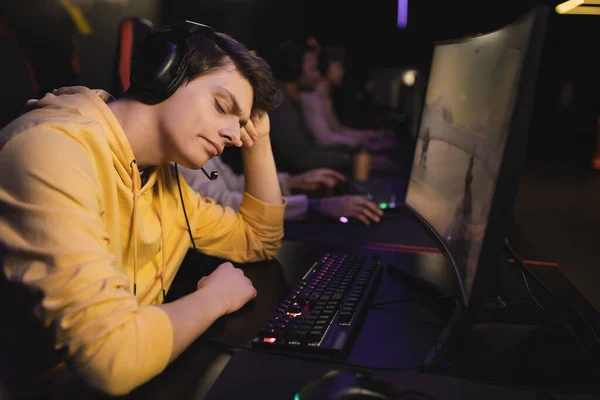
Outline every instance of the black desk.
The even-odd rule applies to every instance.
[[[247,347],[260,327],[321,252],[349,249],[343,241],[344,229],[335,237],[322,231],[314,229],[316,240],[285,240],[276,260],[240,266],[258,290],[258,297],[239,311],[218,321],[161,374],[126,397],[130,399],[224,399],[245,397],[282,399],[291,398],[303,384],[331,369],[347,367],[320,361],[302,360],[243,349],[238,351],[232,347]],[[537,390],[518,389],[511,386],[523,382],[520,375],[523,369],[538,365],[539,375],[533,379],[543,383],[550,383],[563,372],[581,367],[581,358],[569,356],[576,344],[554,325],[533,332],[525,332],[512,341],[502,340],[507,332],[500,329],[491,336],[480,336],[471,349],[465,349],[465,365],[470,378],[476,374],[479,365],[494,364],[492,359],[517,350],[529,355],[519,364],[497,376],[502,386],[478,382],[455,375],[419,373],[417,369],[436,339],[447,316],[427,301],[416,301],[369,310],[361,331],[346,361],[364,366],[393,367],[398,371],[378,370],[377,374],[403,389],[423,390],[437,399],[470,398],[538,399]],[[400,212],[378,226],[366,227],[357,226],[351,250],[360,252],[384,251],[384,261],[408,268],[415,265],[426,266],[420,270],[409,272],[425,277],[451,273],[443,257],[431,249],[432,243],[416,224]],[[223,261],[191,252],[187,257],[167,297],[172,299],[194,290],[198,279],[209,273]],[[596,312],[555,267],[531,265],[535,273],[554,290],[559,292],[588,317],[600,332],[600,323]],[[410,285],[387,276],[385,269],[374,301],[419,297],[419,292]],[[364,233],[370,229],[385,240],[388,229],[409,240],[407,245],[398,244],[387,235],[387,243],[364,239]],[[586,331],[572,316],[564,317],[572,322],[574,330],[585,339]],[[595,386],[585,384],[581,391],[600,393]],[[557,361],[547,350],[548,346],[556,346]],[[359,246],[359,228],[363,228],[363,243]],[[545,356],[541,366],[536,360],[536,356]],[[451,293],[454,289],[450,283],[444,290]],[[486,379],[483,367],[480,379]],[[561,371],[552,370],[557,364]],[[335,229],[348,227],[334,225]]]
[[[252,395],[256,398],[293,398],[295,391],[308,381],[331,369],[346,367],[317,361],[302,360],[246,350],[233,350],[206,342],[206,338],[232,346],[248,346],[255,333],[295,282],[299,280],[310,265],[304,260],[311,260],[324,249],[337,250],[336,246],[331,244],[323,246],[285,240],[277,260],[242,266],[257,288],[258,297],[237,313],[221,319],[160,375],[127,397],[138,399],[226,399]],[[520,389],[506,385],[487,384],[458,377],[419,373],[416,369],[436,338],[444,321],[444,315],[437,315],[437,308],[431,308],[424,304],[410,302],[405,304],[370,310],[347,361],[355,364],[398,367],[399,371],[377,371],[378,375],[390,381],[403,390],[422,390],[438,399],[473,399],[488,398],[539,399],[537,390]],[[190,253],[186,261],[187,266],[170,293],[192,291],[198,278],[218,265],[222,261]],[[532,266],[538,275],[558,289],[590,317],[596,316],[594,312],[560,274],[556,267]],[[374,302],[418,295],[412,288],[386,276],[385,271]],[[393,251],[385,256],[408,265],[418,260],[434,269],[442,268],[445,262],[440,254]],[[509,348],[506,342],[496,344],[480,343],[472,350],[490,349],[486,354],[490,355]],[[544,339],[540,335],[550,333],[542,330],[539,335],[530,336],[532,341]],[[371,251],[365,247],[355,251]],[[584,391],[594,390],[588,387]]]

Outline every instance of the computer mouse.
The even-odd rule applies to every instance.
[[[376,400],[391,400],[397,397],[396,391],[391,384],[378,378],[366,373],[336,369],[328,372],[320,377],[309,382],[297,393],[294,400]]]

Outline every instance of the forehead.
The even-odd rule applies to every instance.
[[[206,93],[207,91],[213,94],[220,94],[225,89],[233,94],[238,102],[241,109],[244,115],[249,115],[252,106],[253,98],[253,88],[245,77],[232,65],[231,65],[202,75],[190,82],[190,86],[194,86]]]

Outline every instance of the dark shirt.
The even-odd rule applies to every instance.
[[[282,172],[299,173],[318,168],[330,168],[345,172],[352,169],[352,156],[350,152],[340,149],[319,146],[315,143],[309,130],[304,121],[300,105],[295,103],[290,99],[286,97],[280,106],[269,114],[271,129],[270,135],[275,159],[278,171]]]

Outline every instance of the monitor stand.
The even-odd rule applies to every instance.
[[[519,266],[502,258],[495,270],[499,271],[488,285],[487,290],[487,296],[485,302],[478,307],[474,313],[473,319],[477,324],[486,323],[491,323],[496,324],[501,323],[515,325],[536,326],[542,323],[546,317],[545,313],[535,302],[527,289],[527,285],[531,288],[534,282],[532,278],[525,275],[527,279],[527,284],[521,274]]]
[[[454,376],[481,382],[539,388],[593,391],[597,390],[596,378],[599,372],[597,366],[591,368],[590,363],[593,357],[576,337],[581,331],[575,335],[571,326],[566,326],[564,320],[546,306],[544,311],[536,305],[526,287],[518,265],[503,260],[498,266],[498,275],[494,285],[488,287],[489,298],[477,310],[472,307],[463,314],[454,315],[423,364],[422,371],[437,374]],[[530,288],[539,299],[548,299],[531,277],[527,276]],[[548,302],[539,300],[543,306]]]

